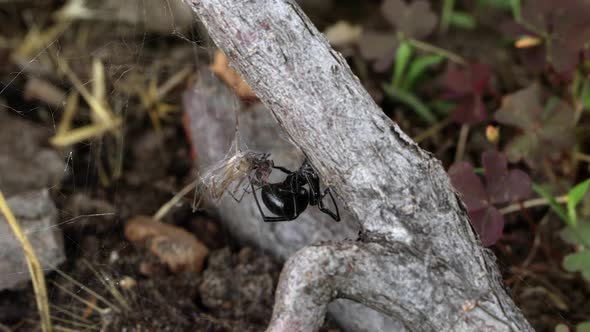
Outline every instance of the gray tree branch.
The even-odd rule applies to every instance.
[[[492,255],[480,246],[469,224],[467,215],[440,162],[408,138],[377,106],[354,75],[341,55],[333,50],[293,0],[186,0],[196,12],[216,43],[227,55],[236,69],[268,107],[290,138],[303,152],[361,225],[361,241],[357,243],[341,243],[304,249],[288,260],[278,288],[270,331],[306,331],[316,329],[328,302],[337,297],[351,298],[400,319],[409,330],[438,330],[469,331],[482,329],[527,331],[531,328],[503,288]],[[299,326],[302,317],[309,317],[309,322]]]

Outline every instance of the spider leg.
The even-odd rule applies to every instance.
[[[340,219],[339,210],[336,201],[330,189],[331,188],[326,188],[323,194],[320,198],[318,202],[318,208],[323,212],[329,215],[337,222],[338,222],[342,219]],[[330,210],[324,206],[323,202],[323,198],[327,195],[329,195],[333,205],[335,209],[335,213]]]
[[[316,202],[319,210],[328,215],[337,222],[341,221],[340,220],[339,209],[329,187],[324,190],[323,194],[320,195],[321,191],[320,187],[319,180],[315,181],[309,174],[305,174],[305,176],[310,188],[310,195],[312,195],[314,199],[313,201]],[[335,208],[335,213],[329,209],[325,207],[323,200],[326,195],[329,195]],[[315,187],[317,183],[317,188]]]
[[[284,173],[289,175],[294,173],[294,172],[289,170],[284,167],[273,165],[272,167],[275,169],[277,169],[283,172]]]
[[[237,203],[241,203],[242,200],[246,193],[248,193],[247,188],[243,188],[243,190],[240,196],[238,197],[235,196],[236,193],[234,192],[237,190],[232,191],[228,191],[228,193]]]

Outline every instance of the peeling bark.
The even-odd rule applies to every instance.
[[[348,210],[360,222],[360,241],[327,244],[304,248],[288,260],[277,290],[275,309],[268,331],[314,331],[322,323],[327,303],[336,298],[353,299],[400,320],[408,330],[425,331],[450,330],[454,331],[505,330],[527,331],[533,330],[504,290],[492,254],[480,246],[469,224],[467,214],[439,161],[412,141],[382,112],[352,73],[343,57],[332,49],[293,0],[186,0],[198,15],[217,45],[226,53],[233,65],[267,106],[293,142],[303,151],[327,184],[331,186]]]

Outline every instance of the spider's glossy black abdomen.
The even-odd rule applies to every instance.
[[[299,192],[294,195],[291,191],[291,188],[285,188],[284,183],[278,183],[274,184],[270,184],[262,188],[261,193],[261,197],[268,210],[277,216],[286,217],[296,217],[307,208],[309,200],[308,191],[302,187],[299,188]]]

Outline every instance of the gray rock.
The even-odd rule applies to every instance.
[[[5,110],[0,109],[0,189],[7,197],[28,191],[54,187],[59,184],[64,174],[65,165],[62,157],[52,149],[46,147],[49,138],[52,133],[48,128],[44,128],[10,114]]]
[[[48,270],[62,263],[65,259],[63,244],[63,236],[56,224],[58,215],[57,210],[49,195],[48,190],[39,190],[18,195],[7,199],[8,204],[31,243],[44,270]],[[30,278],[29,272],[23,251],[20,244],[5,219],[0,216],[0,290],[18,288],[22,287]]]

